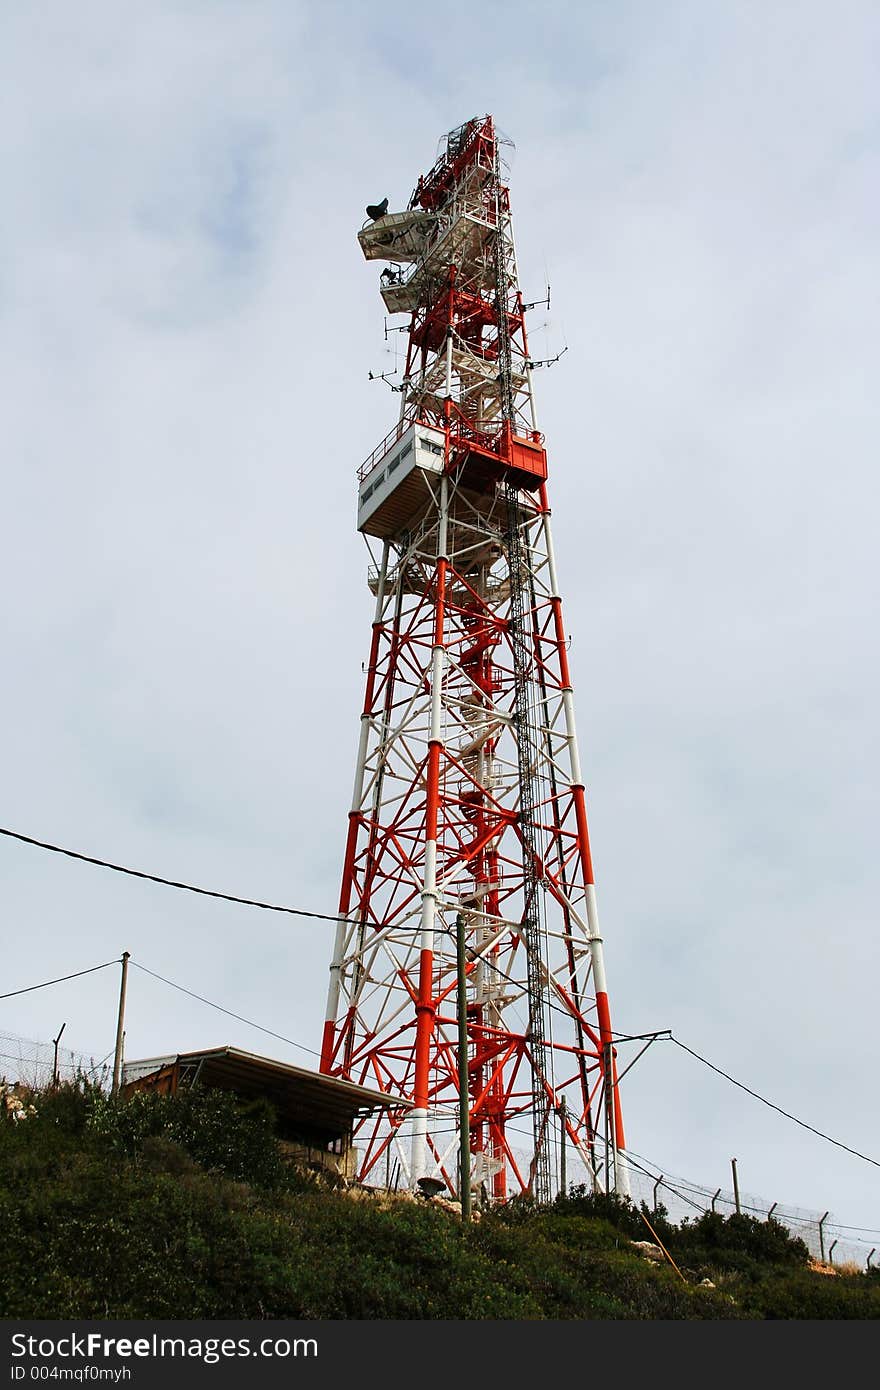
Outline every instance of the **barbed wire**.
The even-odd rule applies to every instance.
[[[275,912],[336,923],[338,915],[274,904],[261,900],[233,895],[138,870],[37,839],[0,826],[0,835],[39,848],[116,872],[200,895]],[[812,1126],[746,1085],[675,1037],[670,1030],[638,1036],[671,1042],[721,1077],[802,1128],[873,1166],[880,1167],[879,1161]],[[163,976],[132,960],[132,965],[165,984],[218,1011],[278,1040],[316,1056],[320,1055],[316,1050],[251,1020]],[[688,1191],[709,1199],[711,1203],[733,1205],[736,1199],[685,1180],[652,1175],[635,1161],[633,1173],[641,1171],[653,1185],[659,1184],[693,1208],[699,1205],[683,1194]],[[102,970],[119,961],[110,961],[54,979],[1,994],[0,999],[12,998]],[[748,1205],[750,1210],[766,1214],[787,1213],[779,1219],[810,1227],[819,1221],[812,1215],[801,1216],[777,1203],[767,1204],[760,1199]],[[84,1056],[62,1048],[59,1052],[58,1070],[69,1070],[80,1065]],[[821,1223],[823,1229],[868,1230],[860,1227],[837,1227],[827,1222],[827,1212]],[[38,1063],[39,1050],[32,1062],[33,1066],[54,1066],[54,1048],[52,1044],[53,1063]],[[76,1063],[59,1061],[62,1053],[78,1058]],[[0,1060],[20,1060],[10,1054],[0,1053]],[[37,1048],[49,1048],[50,1044],[29,1044]],[[616,1034],[618,1041],[625,1041],[625,1035]],[[739,1206],[745,1205],[740,1194]]]
[[[7,1081],[13,1080],[36,1089],[52,1083],[55,1072],[55,1044],[28,1038],[16,1034],[0,1032],[0,1044],[4,1045],[4,1050],[0,1051],[0,1061],[15,1064],[11,1067],[0,1068],[0,1076]],[[58,1072],[73,1079],[80,1074],[95,1079],[112,1054],[113,1048],[97,1062],[94,1055],[59,1046],[58,1051]]]
[[[740,1192],[739,1210],[763,1220],[771,1217],[804,1240],[812,1256],[828,1258],[832,1246],[835,1263],[865,1265],[866,1253],[879,1233],[873,1228],[838,1223],[830,1212],[822,1219],[823,1213]],[[732,1213],[738,1208],[735,1194],[727,1189],[706,1187],[687,1178],[664,1172],[659,1165],[643,1155],[627,1149],[624,1154],[634,1200],[652,1208],[657,1199],[674,1223],[718,1208]],[[0,1050],[0,1062],[13,1062],[6,1072],[14,1071],[19,1082],[36,1087],[52,1082],[54,1071],[54,1044],[0,1031],[0,1046],[17,1047],[17,1051]],[[58,1047],[58,1073],[67,1076],[87,1075],[95,1079],[104,1067],[103,1080],[108,1080],[110,1051],[97,1062],[93,1055]],[[573,1146],[566,1154],[569,1191],[579,1179],[592,1189],[596,1178]],[[524,1172],[531,1162],[531,1150],[515,1148],[511,1151]],[[454,1136],[458,1131],[452,1115],[448,1125],[431,1129],[434,1137]],[[605,1143],[601,1135],[595,1136],[601,1167]],[[528,1131],[513,1125],[506,1127],[509,1133],[530,1137]]]

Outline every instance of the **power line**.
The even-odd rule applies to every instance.
[[[663,1029],[640,1034],[631,1034],[610,1030],[612,1036],[618,1042],[643,1041],[654,1041],[671,1037],[671,1029]],[[486,957],[479,957],[480,961],[507,982],[524,991],[525,987],[524,982],[515,979],[501,968],[493,959]],[[547,1001],[550,1010],[566,1018],[572,1018],[571,1010],[567,1009],[551,1000]],[[445,933],[450,939],[454,940],[454,934],[449,927],[443,929]],[[589,1026],[586,1019],[581,1016],[583,1022]],[[474,955],[473,960],[478,959]]]
[[[821,1138],[879,1168],[880,1162],[835,1139],[798,1118],[737,1080],[680,1041],[667,1029],[659,1037],[666,1037],[687,1053],[733,1084],[778,1113]],[[154,972],[132,960],[131,964],[171,987],[257,1030],[297,1048],[314,1056],[321,1056],[320,1052],[301,1043],[244,1017]],[[0,999],[11,998],[96,972],[118,963],[117,959],[51,980],[0,995]],[[505,978],[510,978],[496,966],[496,970]],[[294,909],[278,909],[291,912],[298,911]],[[302,915],[324,916],[322,914],[307,914]],[[621,1041],[625,1040],[622,1035],[618,1035]],[[208,890],[194,890],[204,892]]]
[[[219,900],[305,918],[337,923],[339,914],[327,914],[224,893],[134,869],[34,838],[0,826],[0,835],[55,853],[132,877]],[[670,1030],[662,1030],[669,1040],[737,1087],[806,1130],[876,1167],[880,1167],[880,1162],[813,1127],[740,1082],[674,1037]],[[314,1055],[319,1053],[227,1010],[160,976],[155,976],[165,983],[267,1034]],[[115,962],[111,961],[84,971],[23,989],[0,995],[0,999],[9,998],[99,970]],[[511,978],[493,962],[487,963],[506,980]],[[551,1001],[549,1005],[563,1013],[567,1012]],[[617,1035],[620,1041],[626,1040],[623,1035]],[[387,924],[373,923],[377,928]]]
[[[688,1197],[674,1186],[661,1174],[654,1174],[633,1159],[630,1151],[624,1150],[623,1156],[627,1164],[643,1174],[656,1184],[665,1187],[687,1205],[701,1212],[705,1210],[704,1206]]]
[[[880,1230],[873,1228],[867,1228],[859,1226],[841,1224],[837,1223],[828,1223],[827,1229],[841,1230],[846,1231],[857,1231],[862,1234],[875,1235],[880,1235]]]
[[[197,886],[135,869],[36,839],[0,826],[0,835],[58,854],[129,876],[209,897],[274,912],[333,922],[338,921],[338,914],[330,915],[238,896]]]
[[[670,1041],[736,1086],[778,1113],[821,1138],[880,1169],[880,1161],[862,1153],[820,1131],[759,1094],[721,1069],[681,1042],[670,1033]]]
[[[12,991],[0,995],[0,999],[6,999],[37,990],[62,982],[89,974],[119,963],[118,958],[96,966],[35,985]]]
[[[627,1149],[622,1152],[630,1166],[655,1181],[660,1180],[665,1188],[690,1205],[697,1206],[681,1189],[711,1200],[716,1195],[714,1190],[673,1175],[668,1177],[663,1173],[652,1174],[634,1160],[639,1159],[659,1170],[662,1166],[641,1154],[635,1154],[633,1150]],[[779,1213],[778,1219],[785,1225],[797,1225],[812,1228],[818,1226],[818,1212],[811,1215],[798,1215],[784,1204],[775,1203]],[[880,1230],[855,1225],[832,1222],[825,1222],[825,1231],[855,1231],[863,1235],[880,1235]],[[741,1201],[742,1210],[753,1212],[760,1216],[766,1216],[767,1206]],[[734,1205],[734,1195],[726,1193],[717,1197],[718,1201],[730,1206]],[[850,1242],[867,1245],[871,1242],[849,1237]],[[596,1135],[597,1142],[604,1144],[603,1137]],[[708,1211],[709,1206],[698,1208]]]
[[[236,1013],[153,971],[132,958],[129,963],[148,975],[198,1001],[254,1029],[314,1056],[321,1056],[318,1051]],[[837,1141],[808,1125],[745,1086],[678,1040],[668,1033],[670,1040],[738,1087],[745,1090],[752,1096],[820,1137],[877,1166],[876,1161]],[[0,999],[12,997],[90,974],[119,963],[118,958],[96,966],[32,986],[0,995]],[[686,1196],[679,1188],[684,1187],[704,1195],[709,1195],[708,1190],[682,1180],[676,1180],[675,1185],[663,1175],[661,1184],[687,1204],[699,1209],[698,1204]],[[632,1150],[625,1150],[625,1156],[630,1165],[655,1182],[657,1177],[641,1166]],[[833,1229],[854,1230],[864,1233],[874,1233],[870,1228],[834,1225]],[[507,1128],[526,1137],[531,1137],[528,1132],[511,1125]],[[432,1131],[437,1135],[457,1132],[453,1129]],[[802,1218],[802,1224],[812,1224],[808,1218]],[[748,1209],[760,1212],[761,1208],[753,1207]],[[601,1136],[596,1135],[596,1139],[602,1144]],[[92,1068],[93,1073],[102,1063]],[[657,1036],[651,1034],[643,1036]]]
[[[95,1073],[108,1062],[109,1058],[113,1055],[115,1048],[111,1048],[100,1061],[92,1066],[90,1070],[90,1075],[94,1076]]]
[[[226,1015],[276,1039],[316,1056],[320,1057],[321,1053],[303,1044],[271,1030],[228,1009],[150,970],[132,958],[129,963],[143,972],[198,1001],[203,1003]]]
[[[660,1170],[663,1166],[629,1148],[622,1152],[627,1161],[635,1168],[655,1180],[660,1176],[663,1186],[685,1200],[689,1200],[681,1189],[709,1199],[715,1195],[713,1189],[674,1175],[668,1177],[660,1171],[655,1175],[650,1173],[633,1160],[638,1159]],[[818,1222],[818,1215],[797,1215],[784,1204],[777,1204],[784,1224],[815,1226]],[[825,1230],[844,1231],[856,1231],[862,1234],[879,1235],[880,1230],[856,1225],[849,1225],[830,1221],[825,1224]],[[740,1205],[746,1210],[764,1214],[765,1205],[756,1205],[743,1201]],[[732,1194],[719,1195],[718,1200],[728,1205],[733,1205],[734,1199]],[[604,1144],[603,1137],[596,1135],[597,1142]]]
[[[709,1201],[701,1203],[688,1196],[687,1190],[709,1200],[715,1195],[712,1189],[701,1187],[686,1180],[652,1172],[642,1165],[648,1163],[659,1169],[656,1163],[642,1155],[635,1155],[632,1150],[628,1149],[621,1151],[628,1167],[660,1185],[686,1205],[701,1213],[710,1211]],[[818,1216],[795,1216],[782,1207],[778,1218],[781,1224],[790,1227],[794,1225],[815,1228],[818,1224]],[[870,1228],[826,1222],[825,1231],[857,1231],[862,1235],[875,1235],[880,1233]],[[741,1206],[744,1210],[766,1218],[767,1212],[765,1207],[742,1202]],[[432,1137],[452,1135],[459,1132],[457,1127],[430,1130]],[[531,1132],[509,1125],[504,1129],[531,1139]],[[868,1246],[871,1242],[850,1236],[845,1243]],[[733,1196],[722,1196],[717,1199],[727,1205],[733,1205]],[[605,1140],[597,1133],[594,1141],[601,1147],[605,1147]]]

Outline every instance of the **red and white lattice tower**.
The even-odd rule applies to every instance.
[[[366,259],[388,261],[379,281],[387,312],[410,316],[398,422],[359,469],[358,528],[368,540],[375,607],[320,1069],[399,1097],[408,1104],[363,1123],[356,1136],[362,1180],[378,1184],[393,1170],[409,1185],[438,1174],[455,1191],[458,1111],[456,932],[460,914],[466,931],[469,1099],[473,1182],[495,1200],[525,1189],[544,1202],[555,1192],[555,1159],[562,1128],[592,1175],[627,1191],[624,1138],[560,593],[552,544],[545,443],[537,425],[523,299],[519,289],[502,143],[489,115],[452,130],[402,213],[374,207],[358,238]]]

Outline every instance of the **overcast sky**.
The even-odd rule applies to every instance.
[[[0,219],[2,755],[1,825],[91,854],[234,893],[331,912],[336,905],[372,608],[355,520],[355,468],[392,424],[397,399],[366,374],[391,368],[376,277],[354,240],[368,201],[402,207],[446,130],[488,110],[513,141],[512,194],[523,288],[533,299],[552,281],[551,312],[536,315],[535,356],[570,350],[536,381],[551,465],[551,491],[615,1026],[634,1032],[663,1028],[808,1123],[879,1159],[877,858],[878,794],[878,195],[880,12],[873,2],[447,3],[441,23],[433,7],[253,0],[82,0],[77,4],[0,1],[4,216]],[[0,840],[6,990],[131,952],[143,965],[303,1044],[294,1050],[132,971],[126,1049],[130,1058],[227,1042],[313,1066],[319,1041],[332,927],[197,899]],[[667,1044],[656,1044],[623,1083],[629,1143],[658,1170],[726,1187],[734,1154],[745,1190],[880,1229],[880,1171],[793,1126]],[[118,974],[110,970],[0,1005],[0,1032],[64,1041],[97,1059],[112,1049]]]

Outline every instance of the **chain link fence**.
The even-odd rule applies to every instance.
[[[766,1220],[771,1216],[804,1242],[814,1259],[837,1266],[854,1266],[860,1269],[880,1261],[880,1234],[841,1225],[830,1210],[825,1212],[795,1206],[741,1190],[739,1194],[739,1209],[743,1214]],[[628,1168],[632,1198],[637,1206],[644,1202],[649,1212],[662,1205],[673,1224],[698,1219],[704,1212],[714,1210],[726,1217],[737,1211],[736,1197],[732,1188],[711,1188],[673,1174],[663,1173],[644,1157],[630,1152]],[[575,1151],[569,1150],[566,1155],[566,1185],[592,1185],[592,1178],[587,1166]],[[604,1183],[604,1169],[599,1175],[600,1184]]]
[[[741,1191],[739,1199],[741,1212],[765,1220],[771,1216],[804,1241],[814,1258],[838,1266],[848,1265],[863,1268],[869,1263],[880,1263],[880,1232],[872,1234],[838,1224],[833,1213],[797,1207]],[[630,1151],[628,1168],[633,1201],[638,1205],[644,1202],[649,1212],[662,1205],[673,1224],[694,1219],[713,1209],[726,1217],[737,1210],[734,1191],[721,1187],[713,1189],[677,1175],[660,1172],[651,1161]],[[55,1044],[0,1032],[0,1080],[36,1088],[52,1084],[55,1066]],[[59,1045],[58,1052],[58,1079],[69,1080],[80,1074],[109,1089],[112,1073],[112,1053],[100,1059]],[[568,1144],[565,1157],[566,1188],[579,1185],[593,1186],[593,1176],[579,1154]],[[563,1173],[558,1139],[553,1138],[551,1143],[558,1187]],[[512,1150],[522,1173],[527,1176],[532,1155],[526,1150]],[[604,1169],[601,1163],[597,1181],[604,1185]]]
[[[12,1084],[17,1082],[27,1087],[38,1088],[53,1084],[55,1069],[55,1046],[53,1042],[44,1042],[0,1032],[0,1079]],[[109,1084],[112,1074],[112,1054],[100,1059],[58,1045],[58,1080],[71,1080],[78,1075],[85,1075],[91,1081],[100,1085]]]

